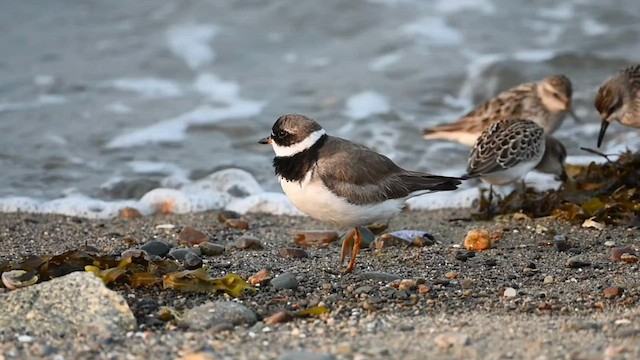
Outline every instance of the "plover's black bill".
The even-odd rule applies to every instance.
[[[597,142],[597,146],[598,148],[601,146],[604,136],[609,125],[609,121],[603,119],[601,125],[601,127],[599,133]]]
[[[270,144],[271,142],[271,137],[265,137],[267,138],[263,138],[258,141],[258,143],[263,144]]]

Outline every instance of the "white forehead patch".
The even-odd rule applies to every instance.
[[[303,140],[297,143],[293,144],[289,146],[281,146],[277,145],[273,140],[271,144],[277,157],[289,157],[299,153],[309,148],[315,144],[322,136],[326,134],[325,129],[320,129],[310,134]]]

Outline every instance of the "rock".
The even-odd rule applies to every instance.
[[[444,277],[447,279],[456,279],[458,277],[458,273],[454,272],[448,272],[444,274]]]
[[[202,351],[198,352],[185,355],[182,359],[183,360],[215,360],[216,358],[215,354],[211,352],[207,352]]]
[[[354,296],[355,295],[357,295],[369,293],[373,288],[370,286],[361,286],[357,288],[353,291]]]
[[[225,251],[225,247],[221,245],[209,242],[203,242],[198,245],[199,248],[202,254],[206,256],[217,256],[223,254]]]
[[[617,297],[621,296],[624,290],[623,288],[619,287],[610,287],[603,290],[605,298],[610,298]]]
[[[635,251],[630,247],[626,246],[624,247],[618,247],[612,248],[610,257],[612,262],[616,262],[621,261],[621,256],[622,258],[623,254],[635,255]]]
[[[430,287],[428,285],[424,284],[419,284],[418,287],[418,293],[423,294],[425,294],[429,292],[430,291]]]
[[[251,326],[257,322],[256,316],[252,311],[242,304],[230,301],[214,301],[186,310],[183,315],[180,324],[192,330],[205,330],[221,323],[227,323],[234,326],[241,325],[246,325]]]
[[[418,247],[422,247],[435,244],[435,240],[434,236],[429,233],[425,231],[417,230],[402,230],[398,231],[395,231],[387,234],[390,236],[398,238],[405,240],[405,243],[409,245]]]
[[[283,323],[291,321],[294,319],[293,315],[286,311],[279,311],[265,318],[264,319],[264,323],[267,325],[274,325],[279,323]]]
[[[362,281],[367,280],[371,280],[379,282],[390,282],[396,280],[400,280],[401,278],[400,276],[393,274],[381,272],[365,272],[363,273],[362,273],[357,276],[357,280]]]
[[[199,251],[198,248],[176,248],[171,250],[167,256],[169,258],[181,261],[184,260],[187,254],[193,254],[198,255],[194,249],[198,249],[198,253]]]
[[[282,257],[284,258],[297,259],[304,258],[308,258],[309,256],[307,252],[301,249],[293,248],[283,248],[278,250],[278,254]]]
[[[417,286],[417,282],[415,280],[411,279],[403,279],[399,282],[398,289],[401,290],[409,290],[413,289]]]
[[[468,250],[476,251],[480,251],[485,250],[491,248],[493,242],[487,230],[483,229],[471,229],[467,234],[464,241],[464,247]]]
[[[613,247],[615,246],[615,242],[610,240],[604,242],[604,246],[609,247]]]
[[[638,262],[638,256],[626,253],[625,253],[620,256],[620,261],[626,263],[634,263]]]
[[[334,356],[330,354],[324,354],[305,351],[290,351],[288,352],[282,353],[278,359],[281,360],[335,360]]]
[[[238,213],[234,211],[225,210],[220,212],[217,217],[218,221],[223,224],[228,220],[231,219],[240,219],[242,216]]]
[[[140,258],[138,257],[147,258],[149,256],[147,252],[141,249],[128,249],[121,253],[120,257],[121,259],[132,258]]]
[[[339,236],[337,232],[333,231],[296,231],[293,233],[294,243],[299,246],[307,248],[310,247],[319,248],[323,248],[328,246],[332,243],[338,240]]]
[[[231,324],[226,322],[216,324],[211,327],[208,331],[213,334],[222,332],[229,331],[229,332],[234,330],[234,325]]]
[[[547,277],[546,275],[543,281],[544,284],[552,284],[554,281],[553,277],[551,275],[547,275]]]
[[[573,268],[578,268],[587,267],[591,265],[591,263],[587,261],[581,260],[583,259],[579,256],[574,256],[569,258],[566,262],[566,267]]]
[[[225,226],[235,229],[244,230],[248,230],[249,228],[249,224],[246,220],[242,219],[227,219],[224,223]]]
[[[445,348],[464,346],[470,345],[470,337],[466,334],[461,333],[457,332],[448,332],[437,335],[434,339],[435,342],[438,347]]]
[[[510,287],[506,287],[503,293],[504,298],[505,297],[509,297],[512,298],[516,296],[517,294],[517,293],[516,289]]]
[[[158,240],[153,240],[148,242],[141,246],[141,249],[145,251],[150,255],[161,256],[159,257],[164,257],[168,254],[171,249],[170,245],[164,241]]]
[[[277,289],[295,289],[299,286],[298,281],[293,274],[289,272],[285,272],[277,276],[271,280],[271,286]]]
[[[411,246],[411,243],[402,238],[386,233],[379,236],[372,244],[372,248],[377,251],[380,251],[387,248],[396,247],[406,247]]]
[[[209,237],[202,232],[190,226],[186,226],[182,228],[182,229],[178,237],[178,243],[185,245],[194,245],[209,241]]]
[[[457,250],[454,256],[456,260],[462,261],[464,262],[471,258],[475,257],[475,253],[474,251],[466,250],[459,250],[458,252]]]
[[[249,276],[248,282],[252,285],[265,285],[272,277],[271,273],[268,269],[264,268],[255,274],[250,277]]]
[[[235,247],[240,250],[263,250],[263,246],[259,239],[253,236],[243,235],[236,240],[234,244]]]
[[[190,252],[185,255],[184,260],[184,267],[189,270],[194,270],[203,266],[203,262],[201,258],[193,253]]]
[[[121,218],[129,218],[127,219],[136,218],[141,218],[142,214],[137,209],[129,207],[126,207],[119,210],[118,216]]]
[[[554,244],[557,250],[558,251],[563,252],[568,250],[569,248],[569,244],[568,244],[566,236],[561,234],[559,235],[554,236]]]
[[[101,280],[91,273],[85,272],[74,272],[68,275],[35,285],[6,293],[0,295],[3,310],[0,314],[0,341],[15,340],[15,334],[27,334],[37,337],[49,338],[54,337],[72,339],[78,336],[84,336],[89,333],[107,338],[120,335],[135,329],[136,325],[135,317],[122,296],[107,288]]]

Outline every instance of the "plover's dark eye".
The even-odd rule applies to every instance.
[[[276,134],[277,137],[279,138],[283,138],[287,136],[288,134],[287,132],[283,130],[279,130]]]

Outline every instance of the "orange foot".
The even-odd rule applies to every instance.
[[[356,231],[355,229],[344,235],[342,245],[341,255],[340,262],[340,266],[342,266],[344,262],[345,256],[346,256],[348,252],[349,254],[350,255],[354,241],[354,238]]]
[[[351,258],[347,267],[345,270],[345,274],[351,272],[355,268],[356,258],[361,246],[362,241],[362,237],[358,228],[357,228],[353,231],[354,235],[351,239],[355,240],[353,246],[351,253]],[[343,243],[343,247],[344,249],[344,245]]]

